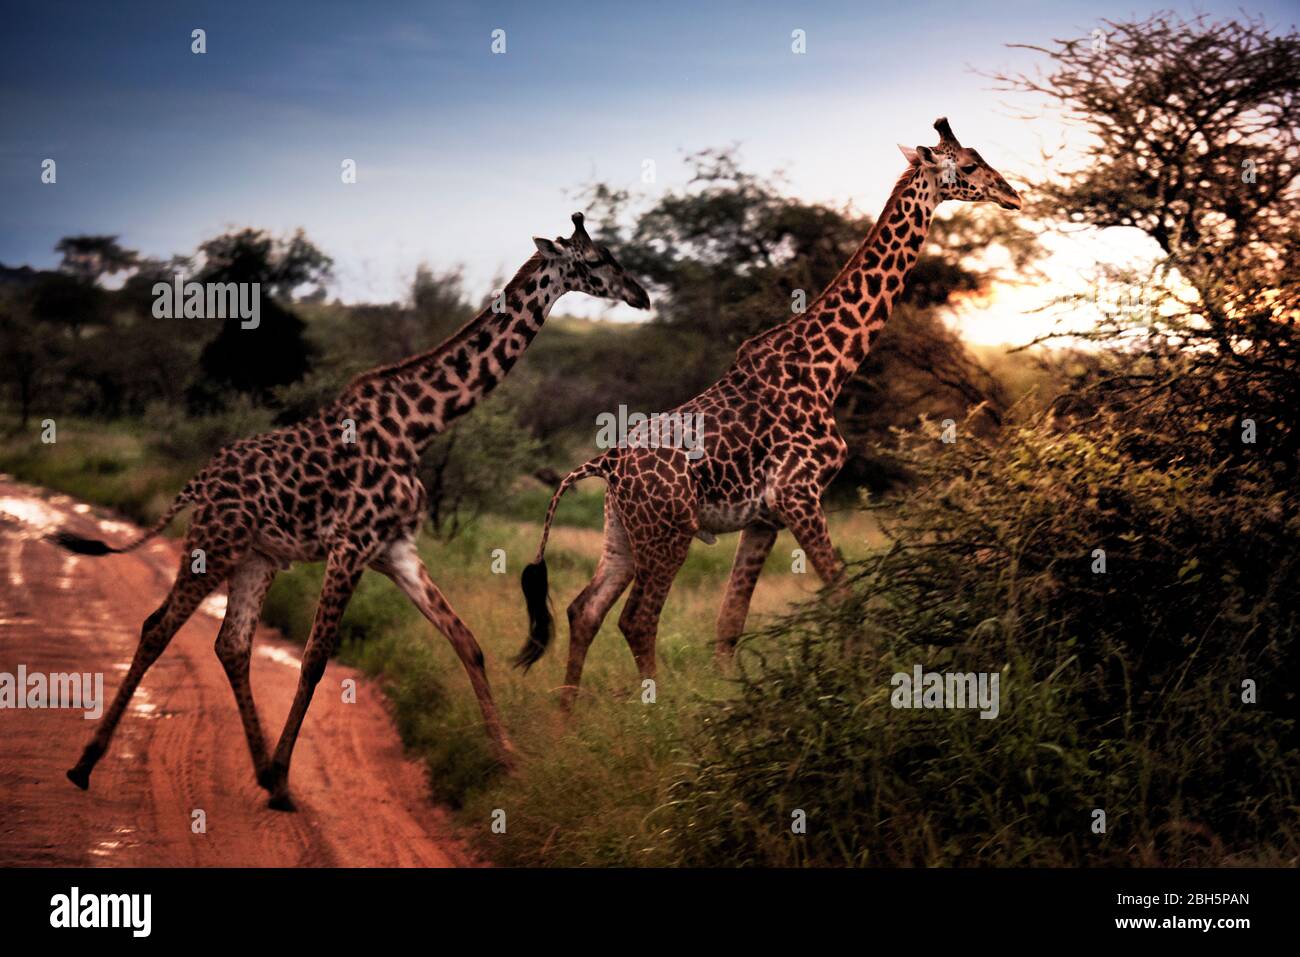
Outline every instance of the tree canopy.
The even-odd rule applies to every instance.
[[[1136,22],[1109,22],[1094,36],[1025,47],[1043,55],[1047,65],[1035,74],[998,75],[1004,89],[1031,94],[1078,126],[1088,137],[1079,164],[1059,168],[1053,161],[1033,191],[1032,212],[1040,218],[1097,227],[1133,227],[1150,236],[1162,254],[1151,274],[1123,270],[1117,278],[1134,288],[1141,308],[1113,311],[1096,328],[1070,331],[1100,342],[1120,344],[1131,358],[1102,379],[1099,395],[1148,412],[1181,436],[1196,428],[1191,418],[1220,437],[1249,417],[1261,430],[1258,452],[1294,478],[1300,449],[1300,342],[1296,328],[1300,299],[1300,33],[1274,34],[1258,19],[1215,20],[1159,14]],[[1203,450],[1208,459],[1242,452],[1241,442],[1215,443]],[[1187,441],[1169,453],[1187,455]]]

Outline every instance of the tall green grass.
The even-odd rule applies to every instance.
[[[448,644],[389,581],[367,572],[343,619],[341,658],[377,677],[383,683],[404,741],[427,765],[432,796],[460,809],[459,821],[493,860],[505,864],[594,864],[671,863],[670,856],[653,846],[651,813],[665,801],[680,747],[704,703],[728,689],[712,664],[713,619],[729,567],[734,536],[716,546],[695,545],[666,609],[660,632],[660,667],[655,705],[642,704],[640,683],[628,648],[616,626],[620,606],[613,608],[589,655],[576,719],[567,726],[556,711],[566,648],[562,611],[593,574],[600,551],[600,532],[567,525],[570,504],[566,496],[548,551],[553,598],[562,623],[555,647],[526,677],[506,665],[524,640],[526,623],[517,573],[534,553],[541,525],[508,522],[492,515],[476,522],[449,543],[423,537],[420,549],[432,576],[484,647],[497,705],[523,759],[517,775],[502,776],[491,759],[476,703],[458,660]],[[322,575],[318,564],[282,572],[271,589],[263,616],[296,640],[306,640]],[[812,575],[790,573],[793,540],[783,536],[755,600],[755,616],[772,616],[795,599],[816,593]],[[490,831],[493,810],[507,811],[507,833]],[[506,574],[493,574],[493,551],[506,551]],[[572,512],[580,517],[589,506],[577,501]],[[587,819],[592,807],[601,807],[600,815]]]
[[[151,524],[170,504],[187,480],[224,444],[269,427],[270,415],[245,402],[235,402],[229,412],[192,419],[160,404],[140,419],[98,420],[59,415],[55,421],[54,442],[44,442],[39,422],[20,432],[15,419],[0,417],[0,469],[22,480],[113,509],[137,523]]]
[[[153,453],[150,445],[154,429],[132,421],[104,423],[59,416],[56,423],[55,443],[43,443],[36,427],[21,433],[12,428],[0,428],[0,470],[23,480],[116,510],[138,523],[150,523],[160,515],[189,476],[189,465],[171,462]]]

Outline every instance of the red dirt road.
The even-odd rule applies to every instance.
[[[299,811],[291,815],[267,809],[265,793],[256,785],[232,692],[213,648],[225,599],[224,586],[200,608],[145,677],[85,793],[64,778],[96,724],[77,709],[0,709],[0,866],[466,866],[474,861],[450,832],[446,814],[427,800],[422,768],[405,758],[377,686],[351,669],[331,663],[319,686],[295,750],[290,782]],[[0,673],[102,672],[105,708],[132,658],[142,622],[166,594],[179,560],[177,543],[157,538],[133,553],[96,558],[69,554],[41,539],[56,526],[116,543],[127,541],[135,528],[103,518],[86,505],[0,477]],[[298,651],[268,628],[259,628],[251,667],[254,692],[272,748],[298,681]],[[357,703],[343,703],[340,681],[357,679]],[[192,811],[206,813],[207,832],[192,833]]]

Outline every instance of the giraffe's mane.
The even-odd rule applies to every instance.
[[[813,307],[822,301],[827,295],[854,266],[861,252],[869,248],[876,240],[889,211],[897,202],[902,191],[911,184],[920,167],[919,160],[909,164],[901,173],[879,215],[873,223],[865,238],[834,277],[806,309],[805,313],[811,311]],[[737,350],[736,356],[737,360],[757,346],[803,316],[801,315],[787,320],[744,341]]]
[[[410,371],[454,350],[470,337],[489,316],[495,316],[490,305],[485,307],[473,318],[467,322],[448,338],[433,348],[387,365],[376,367],[361,373],[351,380],[339,398],[350,397],[363,386],[378,379],[395,379]],[[502,294],[506,300],[538,269],[543,261],[541,253],[537,252],[526,261],[506,285]]]

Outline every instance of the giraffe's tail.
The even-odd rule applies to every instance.
[[[515,666],[527,671],[545,652],[553,636],[554,624],[550,606],[548,579],[544,553],[550,530],[560,499],[573,484],[586,477],[605,474],[598,458],[588,462],[569,473],[561,482],[550,502],[535,560],[522,570],[521,585],[529,617],[529,633],[526,643],[514,659]]]
[[[64,531],[60,531],[48,536],[50,541],[74,553],[92,556],[99,556],[124,553],[132,551],[160,533],[175,517],[184,508],[192,502],[190,486],[187,484],[156,524],[136,539],[121,547],[113,547],[101,540],[87,538]]]

